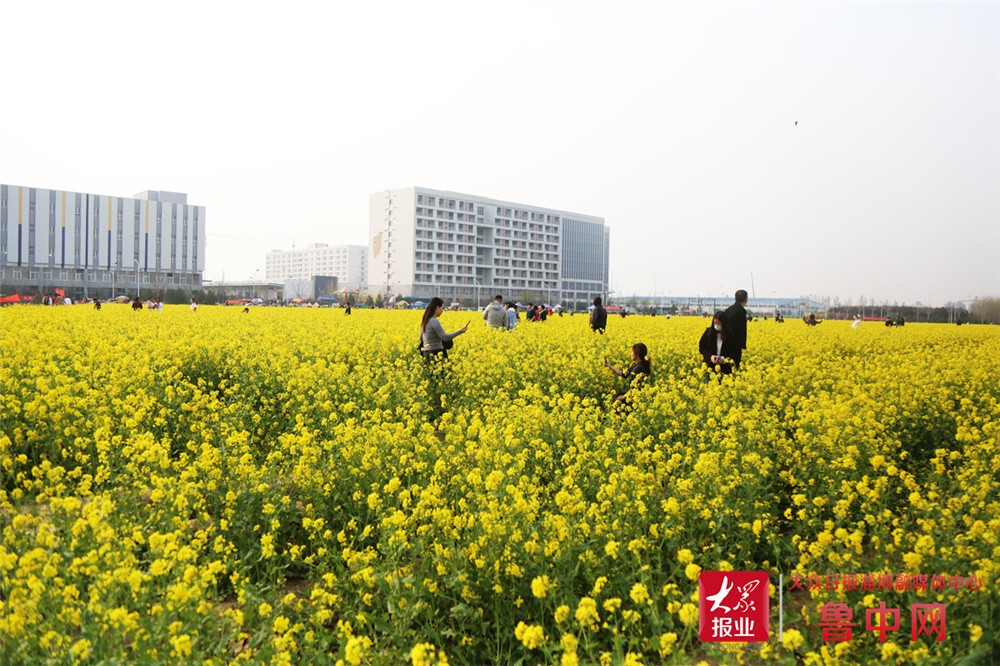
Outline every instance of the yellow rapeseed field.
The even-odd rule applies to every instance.
[[[696,343],[707,322],[698,318],[611,317],[605,337],[590,333],[585,315],[555,317],[505,333],[485,329],[478,313],[445,313],[441,321],[450,332],[472,318],[471,332],[458,338],[445,372],[429,371],[416,350],[420,312],[319,310],[166,306],[161,313],[106,306],[0,308],[0,661],[8,664],[129,663],[560,664],[751,663],[951,663],[964,655],[1000,661],[998,420],[1000,327],[909,324],[900,329],[828,321],[813,329],[796,321],[751,323],[744,370],[736,381],[703,383]],[[771,572],[771,640],[739,651],[698,641],[698,573],[725,569]],[[613,407],[622,382],[603,367],[604,358],[627,368],[629,347],[640,340],[649,346],[654,376],[624,410]],[[945,586],[902,584],[874,590],[829,589],[807,582],[837,574],[947,577]],[[819,608],[830,601],[850,606],[856,626],[850,642],[823,640]],[[910,637],[910,606],[921,603],[946,604],[947,635]],[[901,610],[902,624],[884,640],[865,627],[865,610],[883,602]],[[779,595],[785,610],[781,638],[777,635]]]

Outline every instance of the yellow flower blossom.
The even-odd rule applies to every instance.
[[[539,625],[526,625],[523,621],[518,623],[515,629],[515,637],[526,647],[533,650],[544,644],[546,639],[543,628]]]
[[[782,645],[787,649],[794,649],[801,647],[804,642],[804,638],[801,633],[801,632],[795,629],[787,629],[783,632],[782,641]]]
[[[531,583],[532,594],[538,598],[545,598],[551,586],[551,582],[548,575],[542,575],[534,578]]]
[[[699,612],[697,607],[693,604],[683,604],[679,610],[678,615],[681,621],[685,626],[692,627],[698,623]]]

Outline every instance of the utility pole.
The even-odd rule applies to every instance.
[[[83,275],[84,279],[84,299],[88,298],[88,278],[89,256],[90,228],[89,230],[89,214],[90,210],[89,201],[89,194],[85,194],[85,245],[84,249],[85,255],[84,260],[84,271]]]

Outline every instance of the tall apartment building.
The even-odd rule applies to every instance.
[[[204,206],[187,205],[187,194],[148,190],[129,198],[0,184],[0,292],[29,293],[50,293],[58,288],[78,297],[86,295],[104,298],[122,293],[135,294],[137,279],[142,289],[162,294],[168,289],[194,290],[201,288],[204,269],[206,240]]]
[[[584,308],[594,296],[608,293],[609,257],[609,232],[603,218],[477,196],[415,187],[378,192],[370,197],[370,238],[369,291],[425,299],[438,295],[448,302],[455,300],[482,304],[497,294],[518,299],[536,299]]]
[[[268,282],[280,283],[289,278],[298,279],[320,276],[336,276],[340,286],[360,291],[366,288],[368,273],[368,248],[360,245],[350,245],[332,246],[322,243],[307,244],[305,249],[283,250],[270,250],[266,256],[265,275]]]

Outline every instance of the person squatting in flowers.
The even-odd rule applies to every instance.
[[[632,388],[641,388],[651,375],[651,363],[648,357],[648,349],[644,343],[638,342],[631,347],[631,356],[632,364],[626,372],[617,368],[605,358],[605,366],[618,376],[626,379],[629,383],[630,388],[616,397],[616,401],[623,404],[627,404],[627,395]]]

